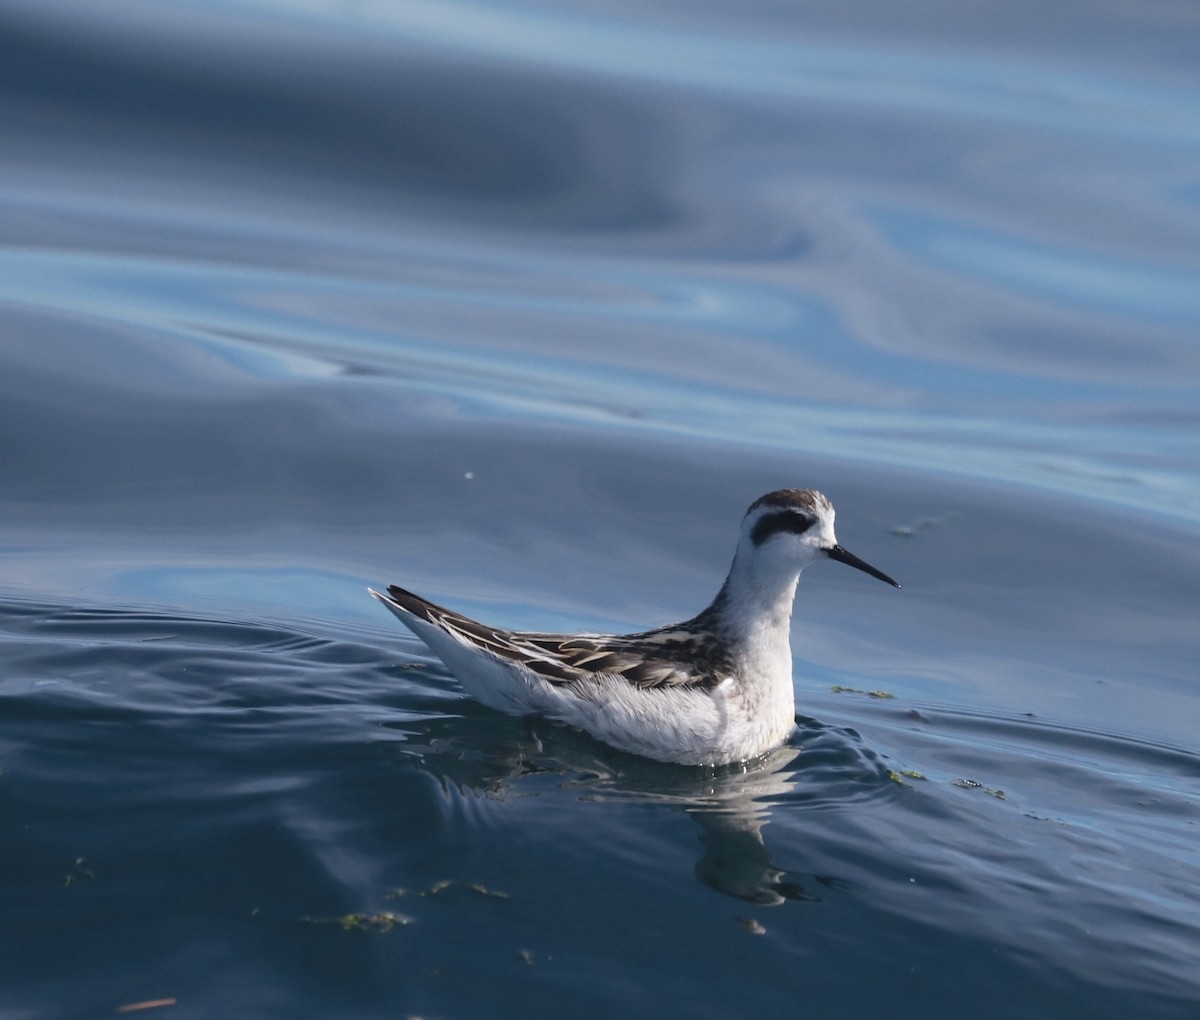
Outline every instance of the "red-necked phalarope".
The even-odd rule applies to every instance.
[[[466,690],[485,705],[513,714],[538,714],[573,725],[618,748],[656,760],[695,765],[728,763],[752,759],[784,743],[793,726],[795,710],[789,632],[793,601],[800,571],[821,555],[848,564],[898,588],[900,584],[839,546],[834,533],[834,507],[821,492],[792,489],[768,493],[753,503],[743,519],[737,550],[727,579],[710,606],[687,622],[629,635],[563,635],[508,631],[487,626],[393,585],[386,594],[367,589],[444,660]]]

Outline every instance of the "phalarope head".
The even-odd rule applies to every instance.
[[[898,588],[898,582],[848,551],[839,544],[834,533],[835,510],[828,498],[818,491],[803,489],[788,489],[767,493],[750,506],[742,523],[739,552],[759,559],[768,552],[773,558],[800,570],[817,558],[823,556],[851,566]]]

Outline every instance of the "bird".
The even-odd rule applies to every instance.
[[[784,744],[796,723],[789,626],[800,573],[818,558],[847,564],[899,589],[898,582],[840,546],[834,532],[835,509],[826,495],[812,489],[781,489],[755,499],[742,520],[735,555],[724,583],[709,606],[688,621],[631,634],[560,634],[514,631],[488,626],[392,584],[385,593],[367,589],[442,660],[468,694],[489,707],[516,716],[538,715],[572,726],[617,749],[657,761],[698,766],[718,766],[751,761]]]

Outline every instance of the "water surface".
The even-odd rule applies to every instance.
[[[935,5],[700,5],[251,2],[95,5],[15,1],[0,16],[0,519],[0,809],[7,951],[0,955],[0,1012],[6,1017],[99,1017],[137,1003],[173,1016],[542,1016],[685,1015],[1191,1017],[1197,1009],[1200,553],[1198,16],[1188,4],[1009,5],[1003,14]],[[557,726],[502,717],[466,699],[445,669],[364,592],[395,581],[495,624],[544,629],[639,629],[695,614],[721,584],[744,507],[764,490],[817,486],[837,502],[840,540],[904,584],[898,592],[827,563],[804,574],[794,628],[798,726],[786,748],[745,768],[691,769],[638,761]]]

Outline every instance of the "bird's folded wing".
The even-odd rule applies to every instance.
[[[565,684],[582,682],[601,674],[620,677],[639,687],[711,687],[720,679],[685,662],[663,655],[673,644],[657,638],[655,634],[624,636],[596,635],[566,635],[514,632],[488,626],[391,584],[388,589],[389,596],[402,608],[467,643],[507,660],[521,663],[548,682]]]

